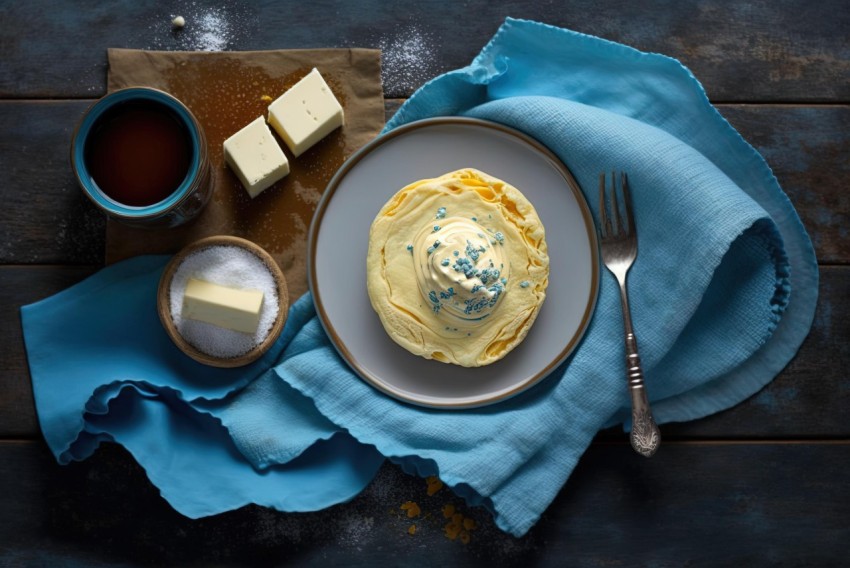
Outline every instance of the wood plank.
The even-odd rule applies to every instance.
[[[797,355],[777,377],[757,394],[731,409],[699,420],[683,423],[673,423],[662,426],[662,433],[666,439],[684,438],[719,439],[743,437],[772,438],[847,438],[850,434],[850,424],[843,409],[850,407],[850,377],[841,361],[850,361],[850,327],[847,323],[850,312],[850,267],[822,266],[818,305],[813,326]]]
[[[850,26],[850,15],[842,0],[811,2],[806,0],[710,2],[691,0],[677,2],[620,0],[603,3],[587,0],[577,0],[566,6],[529,0],[495,3],[484,0],[448,3],[430,0],[393,6],[374,0],[367,2],[300,3],[256,2],[242,5],[204,0],[176,8],[133,2],[77,2],[58,5],[47,0],[22,3],[7,2],[0,6],[0,21],[8,22],[3,37],[4,72],[0,76],[0,97],[36,97],[59,98],[100,96],[105,90],[105,50],[109,47],[173,50],[367,47],[384,49],[384,82],[388,96],[408,96],[416,88],[439,73],[467,65],[492,36],[507,16],[536,20],[625,43],[642,50],[667,54],[689,66],[714,100],[739,101],[847,102],[850,98],[850,70],[846,31]],[[182,31],[174,32],[169,22],[178,8],[188,23]]]
[[[48,297],[76,283],[95,272],[98,267],[92,266],[58,267],[54,266],[11,267],[4,266],[0,268],[0,343],[3,347],[3,354],[0,366],[0,438],[32,437],[40,432],[36,414],[20,322],[20,307]]]
[[[825,437],[830,438],[850,437],[850,426],[845,411],[850,405],[850,380],[844,367],[836,362],[850,360],[850,328],[845,324],[850,318],[850,267],[823,266],[819,306],[813,328],[797,356],[779,376],[755,396],[727,411],[693,422],[663,425],[662,430],[665,439],[748,438],[780,439]],[[39,436],[18,314],[20,306],[56,293],[93,272],[95,267],[37,266],[0,267],[0,344],[6,349],[0,367],[0,415],[0,437],[35,437]],[[608,430],[600,436],[609,439],[623,439],[622,431]]]
[[[0,188],[0,198],[8,205],[0,210],[0,263],[92,264],[102,262],[105,248],[104,218],[86,199],[76,185],[68,161],[71,133],[91,101],[29,102],[0,102],[0,170],[12,173]],[[850,106],[720,105],[720,110],[765,157],[796,207],[814,242],[819,259],[824,263],[850,263],[850,241],[847,237],[850,224],[850,196],[845,190],[845,181],[850,175],[850,163],[846,158],[850,142]],[[389,118],[401,104],[400,99],[388,99],[385,113]]]
[[[70,147],[72,134],[80,118],[92,101],[66,102],[6,102],[0,103],[0,171],[7,171],[7,182],[0,187],[0,197],[4,206],[0,211],[0,263],[54,263],[83,264],[102,263],[105,252],[105,218],[87,199],[77,185],[70,166]]]
[[[719,566],[832,566],[846,561],[850,529],[844,504],[850,501],[846,472],[850,464],[850,444],[671,444],[650,461],[635,455],[627,445],[592,445],[561,492],[536,526],[521,540],[500,532],[486,512],[465,506],[445,488],[429,498],[424,480],[406,475],[393,465],[385,465],[371,485],[351,502],[317,513],[285,514],[253,506],[193,522],[177,514],[162,499],[127,452],[108,444],[85,462],[59,467],[41,442],[0,442],[0,563],[16,565],[211,564],[224,566],[238,564],[381,566],[391,564],[449,566],[560,565],[568,559],[570,566],[632,565]],[[446,538],[441,506],[452,503],[477,524],[467,545]],[[423,515],[409,520],[399,507],[410,499],[420,505]],[[415,524],[416,534],[406,532]]]
[[[850,160],[847,155],[850,148],[850,106],[791,107],[780,105],[720,105],[719,111],[765,159],[798,212],[813,242],[820,263],[847,263],[850,259],[850,194],[845,188],[850,175]]]

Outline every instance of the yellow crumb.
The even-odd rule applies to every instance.
[[[460,526],[453,523],[448,523],[444,528],[444,532],[447,538],[451,540],[456,540],[461,530],[462,530]]]
[[[477,524],[475,520],[471,518],[467,517],[463,519],[463,525],[464,529],[468,530],[472,530],[476,528]]]
[[[442,507],[442,511],[444,518],[448,518],[452,517],[455,512],[455,507],[451,504],[447,504]]]
[[[463,529],[460,533],[460,539],[463,544],[468,544],[470,541],[470,533],[464,530]]]
[[[463,521],[463,515],[460,513],[455,513],[451,518],[451,522],[454,524],[461,525]]]
[[[405,510],[408,518],[413,518],[419,516],[421,513],[421,509],[415,502],[409,501],[401,505],[400,509]]]
[[[260,98],[263,102],[269,102],[273,101],[273,98],[271,96],[263,94]]]
[[[411,524],[407,531],[409,535],[413,535],[415,534],[417,529],[415,524],[412,525]]]
[[[443,483],[440,479],[435,476],[431,476],[426,478],[427,488],[427,495],[432,496],[437,492],[443,487]]]

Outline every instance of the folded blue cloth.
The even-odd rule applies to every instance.
[[[468,501],[489,508],[501,529],[522,536],[552,501],[599,428],[629,420],[619,299],[614,279],[604,272],[596,311],[582,343],[570,359],[537,387],[500,404],[473,410],[438,410],[414,407],[381,394],[356,377],[335,352],[316,317],[309,293],[293,305],[282,338],[266,356],[246,369],[208,369],[184,358],[169,342],[155,317],[155,285],[166,259],[145,256],[112,266],[65,292],[21,310],[39,418],[48,444],[61,462],[87,457],[103,439],[125,444],[174,508],[189,516],[209,515],[251,502],[287,511],[317,509],[354,496],[371,478],[385,455],[418,475],[437,475]],[[415,93],[387,126],[387,131],[412,120],[441,115],[466,115],[500,122],[526,132],[554,151],[573,172],[596,214],[598,199],[594,192],[600,170],[629,171],[641,252],[630,276],[631,304],[650,396],[658,423],[694,419],[734,405],[766,385],[792,358],[811,326],[817,297],[817,265],[808,235],[765,162],[711,106],[696,79],[675,60],[538,23],[509,19],[469,67],[440,76]]]

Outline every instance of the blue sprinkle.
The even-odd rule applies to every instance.
[[[477,220],[477,217],[473,217],[475,216],[471,217],[471,220],[475,222],[477,222],[478,218]]]
[[[450,263],[449,259],[445,258],[441,261],[441,265],[444,266],[448,266]]]
[[[504,277],[503,277],[499,280],[503,283],[501,284],[507,284],[507,279]]]
[[[476,248],[468,239],[467,241],[466,254],[473,262],[477,262],[481,252],[485,250],[482,248]]]
[[[463,257],[458,259],[452,267],[456,272],[463,272],[465,277],[468,279],[472,278],[477,275],[478,272],[473,266],[469,259]]]
[[[486,285],[491,281],[495,282],[499,280],[500,276],[500,271],[492,267],[492,261],[490,268],[486,268],[480,271],[480,278],[482,283]]]
[[[441,304],[437,296],[436,291],[430,291],[428,296],[433,305],[432,304],[433,313],[438,314],[441,308]]]
[[[440,230],[442,228],[438,225],[434,225],[433,227],[433,231],[436,232]]]
[[[413,245],[412,244],[408,244],[406,248],[412,254],[413,249]]]
[[[442,207],[438,208],[437,213],[435,218],[437,219],[441,219],[445,218],[446,214],[446,209],[445,207]]]
[[[454,256],[457,257],[459,256],[459,252],[458,250],[454,250],[453,253]]]
[[[440,245],[442,243],[438,240],[435,240],[432,246],[427,249],[427,251],[428,255],[432,254]]]
[[[495,235],[494,234],[496,240],[501,244],[505,243],[504,242],[504,235],[500,232],[496,232]]]
[[[520,287],[522,288],[526,288],[530,286],[530,284],[529,282],[524,280],[525,281],[520,282]]]

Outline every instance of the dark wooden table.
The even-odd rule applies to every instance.
[[[0,3],[0,225],[0,565],[228,564],[603,565],[846,565],[850,548],[850,351],[850,248],[847,241],[850,228],[850,7],[843,1],[695,1],[440,2],[421,0],[393,8],[389,2],[168,2],[32,2]],[[59,291],[95,272],[103,264],[105,221],[77,189],[68,164],[69,137],[83,110],[105,92],[106,48],[263,50],[279,48],[382,47],[387,117],[414,89],[436,74],[465,65],[491,37],[505,16],[535,19],[676,57],[695,73],[722,114],[764,155],[810,231],[821,266],[820,300],[813,329],[796,358],[767,388],[737,407],[697,422],[663,425],[664,448],[650,461],[635,456],[619,431],[602,432],[540,522],[521,540],[501,533],[484,511],[465,508],[445,490],[428,497],[425,482],[387,464],[364,493],[348,504],[312,514],[283,514],[253,506],[194,522],[174,513],[126,451],[106,444],[87,462],[57,466],[39,432],[20,328],[18,307]],[[453,502],[479,523],[468,545],[445,538],[440,507]],[[178,14],[208,23],[207,33],[171,33],[170,18]],[[423,509],[415,535],[399,506],[410,499]]]

